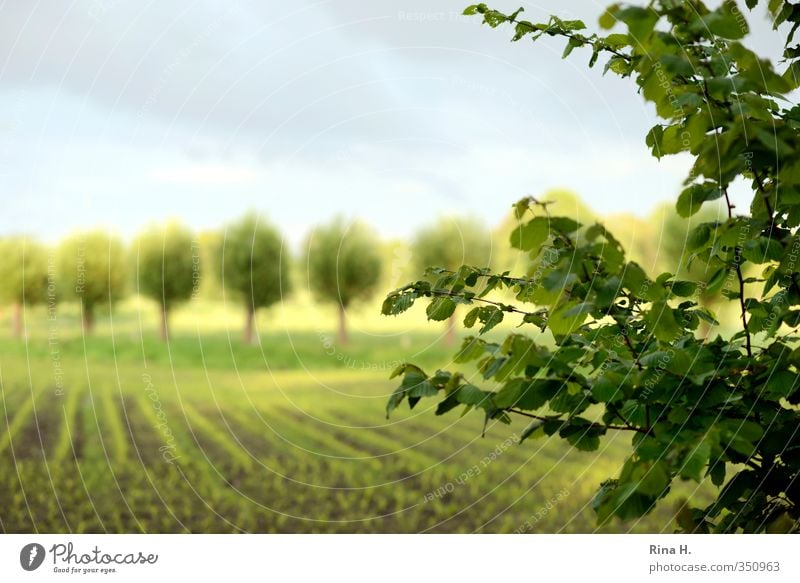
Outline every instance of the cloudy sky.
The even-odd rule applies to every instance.
[[[632,83],[586,69],[586,52],[561,62],[562,43],[509,43],[509,30],[491,30],[460,14],[464,0],[192,1],[46,0],[37,2],[7,1],[0,4],[0,233],[29,232],[51,241],[78,228],[102,226],[130,235],[149,222],[177,216],[197,229],[214,228],[252,208],[265,213],[296,242],[315,224],[337,214],[366,219],[387,236],[402,236],[441,213],[473,214],[495,225],[518,197],[554,187],[574,188],[596,211],[647,214],[657,202],[674,198],[688,166],[685,158],[653,160],[644,145],[644,135],[656,118],[636,93]],[[512,9],[524,3],[528,19],[546,18],[549,13],[581,18],[593,27],[605,1],[529,2],[497,0],[494,7]],[[763,15],[750,15],[755,31],[750,45],[777,51]]]

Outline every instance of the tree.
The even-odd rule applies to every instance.
[[[378,236],[368,227],[359,221],[347,224],[340,217],[328,224],[314,229],[308,237],[305,245],[306,265],[310,287],[320,300],[335,303],[338,307],[339,322],[338,339],[341,344],[346,344],[348,340],[346,321],[346,311],[353,303],[370,297],[374,292],[381,275],[381,258]]]
[[[653,104],[660,121],[647,133],[646,144],[656,158],[687,151],[695,161],[675,204],[681,217],[693,217],[708,201],[724,200],[726,217],[693,226],[686,249],[709,268],[705,280],[694,281],[666,272],[652,280],[636,262],[626,261],[623,247],[605,227],[550,215],[548,206],[529,196],[514,205],[520,227],[511,234],[510,244],[540,259],[539,275],[517,277],[484,269],[434,270],[438,280],[411,283],[389,294],[383,305],[384,314],[399,314],[424,297],[430,313],[445,314],[458,303],[474,306],[463,319],[467,329],[480,324],[477,336],[466,338],[454,362],[476,362],[483,379],[499,382],[497,391],[479,387],[457,370],[428,373],[408,362],[393,372],[403,380],[386,405],[389,413],[405,400],[413,408],[423,396],[439,398],[437,415],[461,406],[482,410],[487,424],[510,423],[512,414],[530,420],[519,441],[556,434],[580,450],[595,450],[608,431],[628,432],[632,437],[630,454],[618,474],[601,484],[592,503],[599,520],[638,518],[654,509],[678,480],[709,481],[720,489],[711,505],[695,508],[689,500],[676,513],[677,527],[688,532],[797,532],[800,528],[800,335],[800,171],[799,109],[789,94],[799,86],[800,50],[790,43],[800,20],[798,4],[777,0],[768,3],[777,28],[789,21],[783,71],[745,46],[747,20],[735,2],[726,2],[712,10],[699,1],[653,0],[647,8],[615,3],[599,18],[602,29],[622,25],[625,30],[605,36],[584,33],[585,23],[555,18],[539,24],[477,4],[466,9],[492,28],[508,23],[514,27],[514,40],[558,37],[566,40],[565,58],[577,48],[590,49],[590,67],[604,55],[606,71],[635,80],[642,97]],[[715,319],[699,302],[698,290],[718,287],[739,312],[739,330],[729,337],[696,337],[698,323]],[[727,190],[736,179],[744,179],[753,191],[749,212],[736,215]],[[497,344],[480,337],[507,317],[517,318],[522,327]],[[504,304],[486,296],[499,287],[514,291],[514,300]],[[758,278],[743,275],[753,265],[761,269]],[[540,343],[539,334],[548,331],[553,343]],[[526,327],[538,329],[536,337],[524,333]],[[759,1],[746,0],[751,10]]]
[[[244,343],[252,343],[254,318],[257,308],[269,307],[282,299],[289,290],[289,264],[281,234],[277,230],[252,213],[226,229],[221,245],[220,256],[223,284],[226,290],[233,292],[244,304],[246,316],[244,332]]]
[[[200,271],[199,250],[190,231],[175,221],[163,226],[153,226],[138,236],[133,245],[132,250],[135,267],[137,291],[158,302],[160,315],[160,337],[166,341],[169,336],[169,315],[174,306],[189,299],[200,282]]]
[[[68,297],[75,296],[80,303],[83,332],[92,333],[97,307],[104,305],[110,306],[125,295],[127,278],[127,268],[123,243],[119,238],[103,231],[92,231],[73,235],[64,240],[59,248],[59,268],[61,281]]]
[[[463,265],[489,266],[492,261],[492,245],[491,234],[480,220],[473,218],[443,218],[421,229],[415,234],[412,244],[412,257],[419,270],[423,271],[427,266],[436,266],[454,270]],[[455,312],[445,319],[447,323],[445,339],[446,344],[450,345],[455,342]]]
[[[7,238],[0,240],[0,300],[13,305],[12,326],[12,331],[15,337],[21,337],[23,328],[23,307],[37,304],[46,301],[48,292],[48,269],[47,250],[41,245],[28,237],[20,236]]]

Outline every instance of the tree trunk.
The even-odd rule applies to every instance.
[[[346,312],[345,307],[341,304],[339,304],[339,318],[338,337],[338,341],[340,345],[346,345],[348,342],[348,336],[346,322]]]
[[[85,306],[82,309],[82,323],[83,333],[86,335],[92,334],[94,326],[93,310]]]
[[[447,319],[446,324],[446,328],[444,342],[446,346],[450,346],[454,345],[456,340],[455,324],[456,318],[454,313]]]
[[[18,302],[13,306],[12,321],[12,327],[13,333],[16,338],[21,338],[22,334],[22,304]]]
[[[160,335],[161,341],[168,341],[169,336],[168,313],[168,309],[162,306],[161,309]]]
[[[246,307],[246,317],[244,331],[243,336],[243,340],[245,344],[250,345],[253,343],[253,337],[254,321],[255,311],[252,304],[248,303]]]

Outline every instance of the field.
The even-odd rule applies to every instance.
[[[598,529],[589,502],[600,481],[616,474],[631,436],[622,434],[608,436],[597,453],[581,453],[554,439],[515,444],[525,422],[491,426],[481,438],[482,419],[477,415],[435,417],[424,401],[413,412],[404,407],[387,420],[384,411],[386,396],[396,385],[386,377],[398,359],[408,358],[431,369],[448,364],[451,350],[442,346],[434,326],[375,333],[356,317],[350,345],[338,346],[311,324],[290,331],[274,325],[278,317],[262,316],[262,347],[241,345],[234,315],[207,318],[213,307],[200,307],[205,322],[218,323],[198,330],[190,313],[178,314],[170,344],[158,342],[146,311],[130,305],[112,320],[101,321],[93,337],[79,335],[76,314],[61,311],[56,329],[39,311],[28,314],[30,333],[27,340],[0,337],[0,527],[5,532],[590,532],[671,532],[676,501],[683,496],[702,501],[711,494],[708,488],[679,483],[668,501],[645,519],[629,523],[613,522]]]

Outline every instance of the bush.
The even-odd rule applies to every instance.
[[[674,480],[710,481],[720,489],[714,503],[699,509],[686,502],[676,513],[677,527],[686,532],[795,532],[800,530],[800,336],[800,285],[798,263],[800,244],[800,173],[793,171],[798,165],[800,109],[786,96],[800,85],[797,48],[789,46],[800,18],[791,2],[769,2],[777,26],[788,19],[794,24],[786,40],[785,69],[780,71],[739,42],[749,30],[734,1],[710,10],[701,2],[654,1],[646,8],[614,4],[599,19],[603,29],[622,24],[627,31],[604,36],[584,33],[584,22],[557,19],[538,24],[476,4],[466,9],[493,28],[509,22],[514,28],[514,40],[552,36],[566,39],[565,57],[580,47],[589,50],[591,67],[604,55],[606,71],[633,78],[662,121],[647,134],[646,143],[656,157],[688,151],[695,163],[675,206],[682,217],[694,216],[707,201],[724,200],[728,218],[702,222],[691,229],[687,244],[693,260],[705,264],[708,276],[698,282],[666,272],[651,280],[637,263],[626,261],[622,246],[603,226],[550,215],[547,202],[528,197],[514,205],[519,225],[511,234],[510,245],[531,254],[536,266],[532,274],[519,277],[471,266],[429,270],[432,280],[408,284],[387,296],[382,312],[392,315],[408,310],[420,297],[428,300],[428,317],[437,321],[451,315],[459,303],[473,306],[464,319],[465,328],[479,327],[477,336],[466,338],[454,362],[475,362],[482,381],[472,382],[457,370],[428,373],[409,363],[393,372],[403,380],[388,402],[388,413],[406,400],[412,408],[425,396],[439,399],[437,415],[459,407],[482,410],[488,425],[521,416],[530,420],[519,441],[556,435],[581,450],[597,450],[602,437],[612,431],[631,433],[631,452],[618,475],[602,482],[592,503],[600,521],[637,518],[651,511],[670,491]],[[699,322],[718,323],[703,305],[698,291],[719,292],[741,312],[739,330],[730,337],[697,337]],[[736,215],[727,192],[730,184],[743,177],[754,193],[748,214]],[[481,336],[510,316],[523,327],[497,342]],[[511,289],[515,301],[505,303],[490,299],[493,289]],[[743,276],[751,265],[759,268],[759,277]],[[553,344],[538,341],[548,331]],[[533,327],[537,336],[523,333]]]

